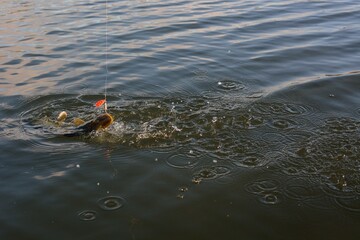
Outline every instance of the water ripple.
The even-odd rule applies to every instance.
[[[98,204],[100,208],[107,211],[111,211],[116,210],[124,206],[125,202],[126,201],[122,198],[117,196],[108,196],[104,198],[98,200]]]
[[[228,175],[231,171],[230,167],[226,166],[216,165],[214,166],[202,166],[195,170],[192,181],[195,183],[199,183],[204,180],[211,180],[215,179]]]
[[[335,201],[341,209],[345,209],[352,212],[355,212],[359,213],[360,211],[360,198],[357,196],[350,198],[337,198]]]
[[[272,118],[269,123],[268,123],[270,127],[275,128],[279,130],[289,130],[294,128],[298,128],[299,127],[297,122],[293,120],[281,118]]]
[[[259,101],[254,103],[253,103],[249,110],[249,111],[261,114],[261,115],[282,116],[287,115],[292,116],[290,115],[301,116],[305,116],[313,113],[314,109],[310,106],[306,105],[291,103],[269,102],[265,102]]]
[[[358,70],[359,56],[358,25],[359,1],[189,1],[185,0],[153,1],[108,1],[107,10],[104,1],[80,1],[32,1],[3,1],[0,11],[1,46],[0,61],[0,90],[5,102],[12,95],[30,96],[18,104],[0,104],[2,124],[0,128],[0,135],[5,141],[18,140],[13,148],[45,155],[54,154],[70,157],[76,152],[86,159],[94,154],[88,146],[110,146],[115,149],[123,147],[130,149],[127,153],[142,152],[144,147],[165,155],[164,163],[173,168],[191,172],[194,182],[208,180],[226,183],[235,180],[231,173],[238,171],[254,172],[271,170],[275,175],[274,179],[263,179],[246,185],[246,190],[257,197],[262,204],[277,205],[286,197],[306,205],[325,209],[335,203],[339,208],[359,213],[358,198],[360,186],[359,167],[360,153],[358,91]],[[60,111],[67,111],[70,117],[79,117],[89,120],[101,112],[92,106],[96,100],[103,98],[104,79],[108,80],[109,111],[115,118],[115,123],[106,131],[93,134],[83,138],[63,139],[62,134],[75,129],[70,120],[60,124],[54,120]],[[114,196],[99,199],[98,206],[105,210],[115,210],[124,205],[124,199]],[[276,90],[308,81],[312,83],[311,88],[320,90],[315,92],[303,85],[296,87],[282,100],[272,100]],[[77,216],[84,221],[96,220],[96,211],[85,210]],[[64,174],[58,169],[51,169],[50,174],[33,174],[38,179],[48,179]],[[341,116],[350,101],[355,116]],[[332,77],[332,84],[316,81],[324,77]],[[314,109],[319,103],[331,107]],[[19,182],[27,183],[19,174]],[[286,181],[277,180],[282,178],[293,179]],[[128,159],[136,156],[129,154]]]
[[[242,84],[235,81],[229,80],[221,80],[220,82],[219,80],[217,84],[219,89],[227,91],[241,90],[245,88],[246,87]]]
[[[189,157],[184,154],[176,154],[178,155],[173,155],[169,157],[166,161],[167,164],[172,167],[177,168],[192,168],[198,164],[199,160],[200,159],[196,158]]]
[[[282,195],[280,191],[280,183],[275,180],[271,179],[265,179],[263,180],[259,180],[251,183],[246,186],[245,188],[249,193],[257,195],[260,202],[264,204],[272,205],[280,203],[282,198]]]
[[[301,186],[289,186],[286,191],[288,191],[290,198],[296,192],[306,195],[316,192],[316,198],[321,193],[332,199],[352,198],[357,191],[360,185],[360,176],[358,170],[360,165],[359,161],[360,147],[360,139],[358,135],[359,122],[355,119],[342,117],[343,118],[330,118],[326,119],[316,133],[312,134],[300,141],[295,142],[286,149],[287,153],[285,158],[280,159],[278,162],[279,170],[289,176],[297,176],[297,178],[311,178],[313,182],[317,184],[316,190],[310,188],[306,189]],[[308,199],[309,197],[303,196]]]
[[[79,219],[83,221],[92,221],[96,220],[97,216],[97,212],[92,210],[85,210],[81,212],[78,215]]]

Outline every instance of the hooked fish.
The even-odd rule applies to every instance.
[[[90,121],[83,124],[83,125],[78,126],[75,131],[71,133],[64,134],[64,136],[69,137],[73,137],[82,136],[90,133],[94,131],[99,131],[97,130],[105,129],[110,126],[113,122],[113,118],[110,114],[106,113],[101,115],[100,115],[93,120]]]

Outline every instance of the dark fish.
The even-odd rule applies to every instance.
[[[84,124],[78,127],[75,132],[71,133],[64,134],[64,136],[69,137],[76,137],[85,135],[90,133],[94,131],[97,131],[101,129],[105,129],[110,126],[113,122],[113,118],[110,114],[106,113],[99,116],[95,119]]]

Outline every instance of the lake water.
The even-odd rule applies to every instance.
[[[321,0],[252,0],[236,1],[214,0],[134,0],[130,1],[66,0],[62,1],[48,0],[1,0],[0,11],[0,175],[0,239],[360,239],[360,223],[360,2],[356,0],[329,1]],[[116,122],[107,130],[81,137],[67,138],[62,134],[74,130],[71,121],[75,116],[89,121],[104,111],[93,106],[95,102],[103,98],[107,84],[108,112],[114,116]],[[55,121],[60,111],[68,111],[68,119],[62,125]]]

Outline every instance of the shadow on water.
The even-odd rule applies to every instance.
[[[257,169],[271,176],[267,179],[258,179],[246,184],[246,190],[258,198],[261,203],[273,205],[287,200],[294,200],[301,204],[321,209],[330,209],[338,207],[355,213],[360,212],[359,198],[360,190],[360,127],[359,112],[354,99],[358,99],[356,91],[350,97],[349,91],[356,82],[354,76],[349,78],[337,77],[290,87],[272,94],[265,98],[248,100],[225,97],[189,96],[183,97],[179,96],[158,98],[109,96],[109,112],[115,117],[115,122],[107,131],[97,132],[84,137],[69,139],[61,135],[74,130],[70,118],[79,117],[89,121],[102,111],[93,109],[92,104],[100,96],[82,95],[62,95],[42,96],[30,100],[23,105],[20,119],[23,130],[30,140],[30,146],[36,147],[36,151],[52,152],[54,146],[76,152],[76,146],[69,150],[69,145],[78,146],[84,143],[108,145],[115,149],[119,146],[137,149],[148,149],[160,155],[171,168],[190,171],[193,184],[199,184],[205,181],[232,182],[235,174],[240,174]],[[61,110],[69,111],[69,121],[61,124],[54,121]],[[108,207],[121,207],[123,199],[119,202],[110,200]],[[84,213],[79,216],[87,221],[94,216],[89,213]],[[307,100],[300,95],[303,91],[307,93]],[[349,85],[339,88],[339,82]],[[340,111],[340,106],[350,106]],[[335,96],[329,95],[328,88]],[[331,111],[336,108],[336,115]]]

